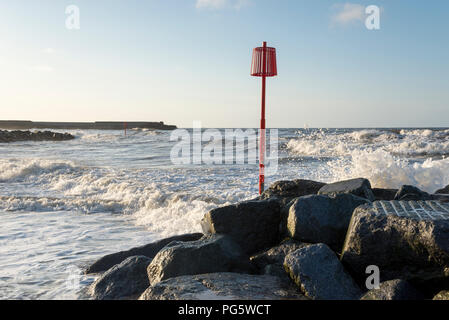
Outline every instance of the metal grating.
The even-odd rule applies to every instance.
[[[449,220],[449,204],[443,203],[436,201],[377,201],[372,203],[377,215],[396,215],[400,217],[405,217],[418,220]]]

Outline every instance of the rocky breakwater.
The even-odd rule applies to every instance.
[[[93,299],[190,299],[238,299],[390,300],[446,299],[449,288],[449,207],[445,193],[428,194],[410,185],[398,189],[373,189],[367,179],[354,179],[330,184],[306,180],[282,181],[276,183],[256,199],[210,210],[201,221],[203,234],[182,235],[104,257],[92,265],[87,272],[103,272],[90,289]],[[367,268],[374,266],[379,269],[378,286],[367,286]]]
[[[16,130],[12,131],[0,130],[0,143],[6,143],[22,141],[65,141],[75,139],[75,137],[68,133],[59,133],[48,131],[24,131]]]

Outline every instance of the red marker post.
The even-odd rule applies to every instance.
[[[259,195],[264,191],[265,169],[266,130],[265,108],[266,84],[266,77],[272,77],[277,76],[276,49],[271,47],[267,47],[267,43],[263,41],[263,47],[258,47],[253,50],[251,72],[251,76],[262,77],[262,98],[260,132],[259,161]]]

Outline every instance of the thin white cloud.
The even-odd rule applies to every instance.
[[[196,8],[201,9],[210,9],[217,10],[227,8],[232,8],[236,10],[238,10],[251,4],[251,0],[196,0]]]
[[[332,24],[346,25],[355,22],[362,22],[366,19],[365,10],[365,6],[360,4],[350,3],[343,4],[337,4],[331,7],[335,11],[331,19]]]

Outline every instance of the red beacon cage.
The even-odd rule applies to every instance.
[[[253,51],[251,70],[251,76],[262,77],[262,107],[260,129],[261,127],[260,136],[259,159],[259,195],[264,191],[265,175],[265,159],[266,137],[265,128],[266,130],[265,107],[266,77],[273,77],[277,75],[276,49],[272,47],[267,47],[267,43],[263,41],[263,47],[256,47]]]
[[[264,77],[272,77],[277,76],[276,48],[270,47],[266,47],[266,42],[264,42],[264,47],[260,47],[254,48],[253,53],[251,71],[251,76]]]

